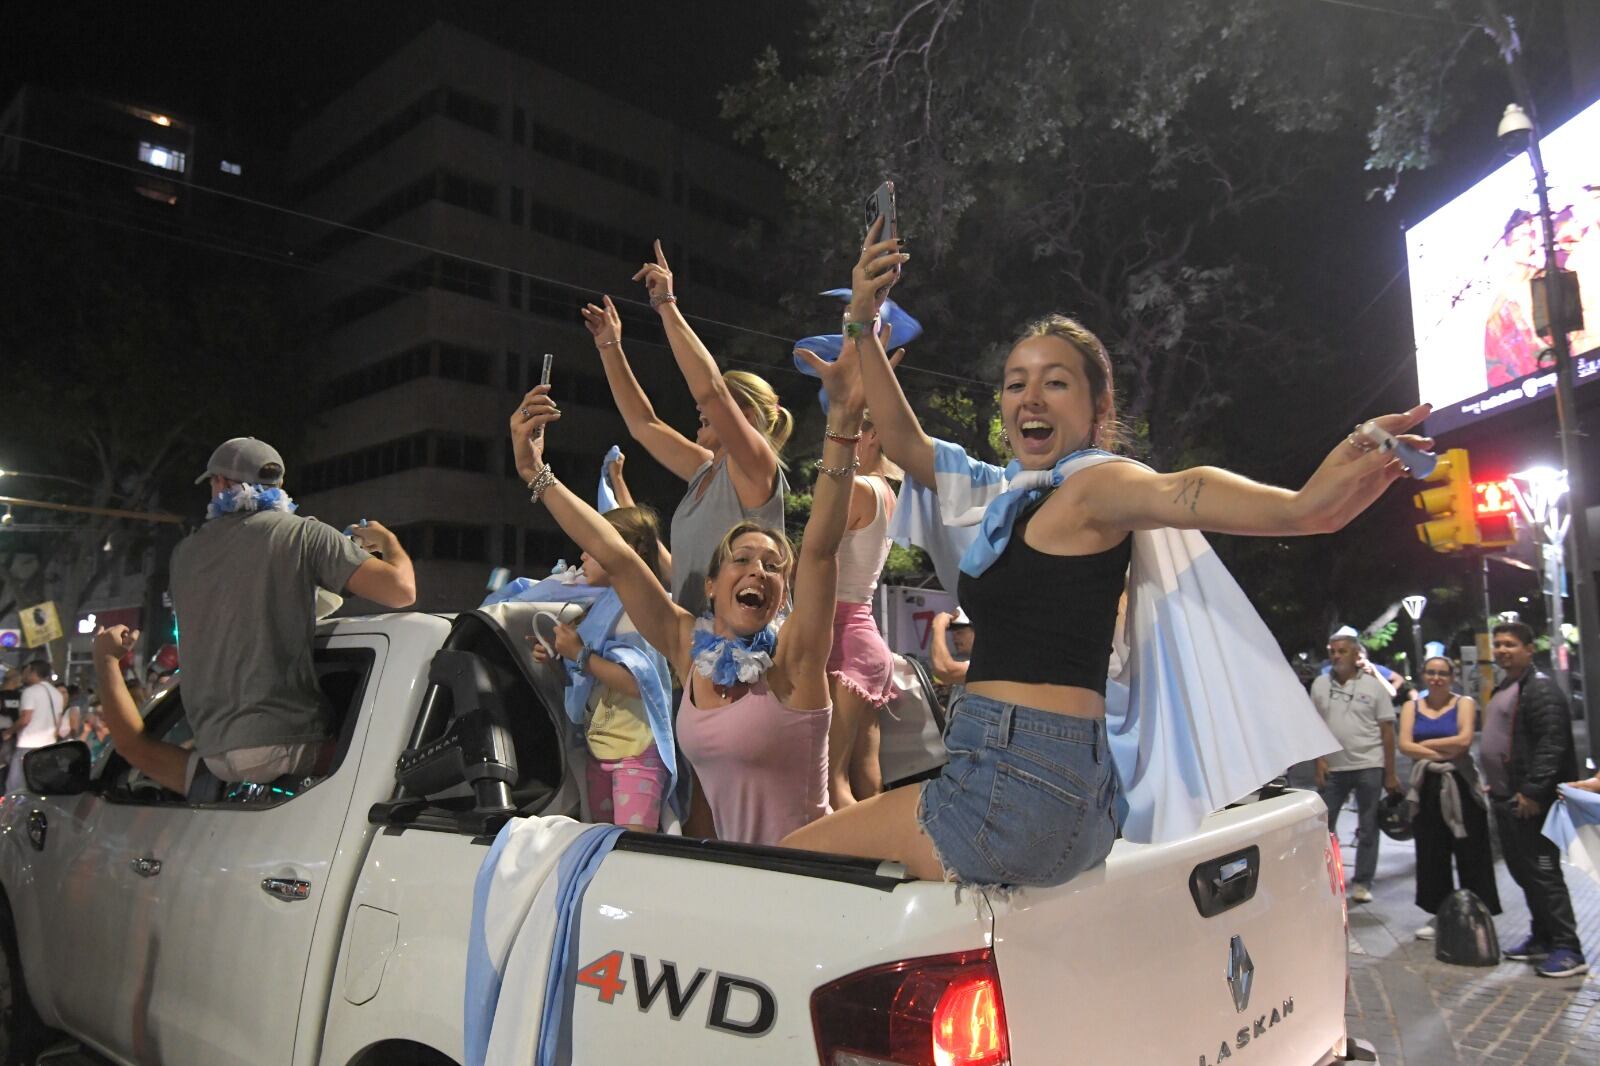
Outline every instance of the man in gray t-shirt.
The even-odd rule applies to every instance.
[[[317,588],[346,591],[389,607],[408,607],[416,598],[413,567],[394,534],[375,522],[364,521],[357,532],[362,545],[322,522],[296,516],[282,488],[284,470],[281,457],[269,445],[253,438],[235,438],[218,447],[197,483],[209,482],[213,494],[205,525],[178,544],[171,561],[171,593],[178,622],[183,702],[194,736],[197,755],[188,768],[191,783],[200,758],[220,780],[265,782],[282,775],[314,773],[330,734],[330,723],[317,682],[312,656]]]
[[[1370,887],[1376,872],[1379,843],[1377,823],[1379,805],[1384,791],[1400,792],[1395,766],[1395,713],[1389,688],[1361,667],[1361,648],[1353,630],[1342,630],[1331,636],[1328,645],[1332,671],[1313,680],[1310,692],[1312,701],[1343,749],[1316,761],[1316,784],[1328,808],[1330,833],[1335,833],[1339,814],[1348,796],[1354,791],[1358,811],[1357,854],[1350,898],[1354,903],[1371,901]]]

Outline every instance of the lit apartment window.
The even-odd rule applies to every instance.
[[[220,164],[220,171],[236,176],[242,175],[242,165],[224,160]]]
[[[185,171],[186,163],[185,153],[163,146],[141,141],[139,146],[138,157],[140,161],[156,167],[181,173]]]

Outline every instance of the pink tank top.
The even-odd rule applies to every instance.
[[[746,695],[722,707],[702,709],[694,705],[686,684],[676,725],[679,743],[706,795],[719,840],[773,846],[790,833],[829,812],[827,784],[827,741],[831,709],[795,710],[784,705],[759,681]]]
[[[860,478],[872,487],[876,506],[874,518],[863,527],[845,532],[837,554],[837,573],[836,600],[840,603],[871,603],[890,547],[886,529],[895,502],[883,477],[876,475],[868,475]]]

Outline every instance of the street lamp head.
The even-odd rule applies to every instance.
[[[1533,130],[1532,121],[1525,111],[1516,103],[1508,104],[1497,128],[1497,136],[1508,155],[1514,155],[1527,150],[1530,136]]]
[[[1419,594],[1405,596],[1401,601],[1403,607],[1407,614],[1414,622],[1420,620],[1427,602],[1427,598]]]

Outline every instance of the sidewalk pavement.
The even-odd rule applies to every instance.
[[[1347,1023],[1350,1035],[1371,1041],[1383,1066],[1579,1066],[1600,1064],[1600,884],[1564,865],[1586,956],[1595,970],[1583,978],[1551,979],[1537,977],[1529,963],[1504,961],[1495,967],[1462,967],[1436,961],[1432,942],[1416,940],[1415,932],[1429,917],[1415,905],[1415,856],[1413,844],[1382,839],[1373,903],[1349,905],[1350,947]],[[1500,862],[1497,867],[1503,913],[1495,919],[1502,946],[1518,943],[1530,930],[1524,896]],[[1340,818],[1339,835],[1348,878],[1354,857],[1355,812],[1347,809]]]

